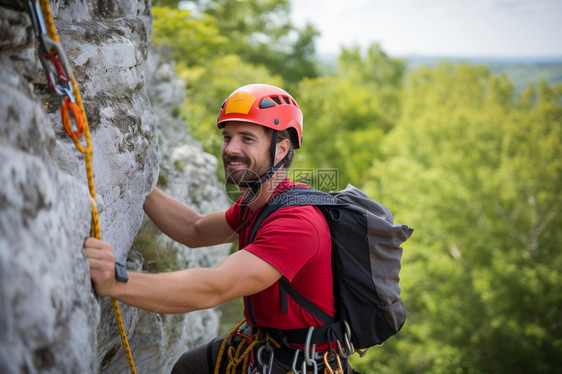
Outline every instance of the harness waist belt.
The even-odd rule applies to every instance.
[[[309,343],[312,344],[328,343],[337,341],[344,342],[345,336],[345,326],[342,320],[331,324],[315,327],[314,329]],[[268,328],[272,337],[286,345],[291,344],[296,344],[305,345],[309,329],[308,328],[280,330],[281,329]]]

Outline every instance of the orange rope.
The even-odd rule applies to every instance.
[[[68,65],[71,76],[71,81],[74,93],[76,103],[72,103],[68,97],[64,97],[61,109],[61,115],[63,126],[68,134],[73,140],[78,150],[85,155],[85,164],[89,190],[91,197],[91,208],[92,220],[91,224],[90,235],[101,240],[101,234],[98,211],[97,209],[92,166],[93,147],[92,146],[91,135],[81,97],[72,71]],[[125,350],[131,373],[136,374],[136,371],[130,347],[127,338],[118,303],[115,298],[111,298],[123,346]],[[41,9],[44,17],[47,29],[48,35],[52,40],[60,44],[50,9],[48,0],[39,0]],[[72,130],[72,126],[69,114],[69,112],[73,114],[76,124],[77,131]],[[86,147],[83,146],[79,139],[85,133]],[[62,58],[67,58],[64,56],[58,56]]]

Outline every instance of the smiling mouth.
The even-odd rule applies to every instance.
[[[249,165],[249,161],[243,158],[239,157],[233,157],[225,156],[223,160],[225,165],[229,167],[233,167],[236,168]]]
[[[231,161],[227,163],[227,166],[230,167],[237,168],[241,167],[245,167],[246,165],[246,163],[245,162],[237,161]]]

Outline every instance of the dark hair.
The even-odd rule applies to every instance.
[[[288,151],[284,159],[283,165],[285,169],[289,169],[294,161],[294,150],[291,133],[292,129],[285,129],[287,130],[278,131],[277,138],[277,143],[281,142],[281,141],[286,139],[290,141],[290,146]],[[263,128],[268,139],[271,140],[272,136],[274,130],[270,128],[264,126]]]

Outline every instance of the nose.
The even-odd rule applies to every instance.
[[[240,144],[236,139],[232,138],[228,141],[224,141],[223,144],[223,153],[230,156],[233,156],[241,154],[241,149]]]

